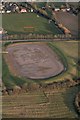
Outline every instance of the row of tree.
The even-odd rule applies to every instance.
[[[32,39],[64,39],[71,38],[71,35],[59,34],[53,35],[55,34],[34,34],[31,33],[27,34],[19,34],[7,35],[2,37],[3,40],[18,40],[21,39],[19,40]]]

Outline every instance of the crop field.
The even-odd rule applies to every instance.
[[[46,97],[44,94],[44,92],[40,91],[38,91],[30,93],[26,93],[18,95],[10,96],[3,96],[3,118],[7,117],[8,118],[12,117],[13,118],[42,118],[47,118],[45,117],[52,118],[77,118],[78,116],[74,108],[74,103],[73,105],[74,98],[79,89],[77,88],[79,87],[73,87],[75,88],[70,88],[70,89],[63,92],[59,91],[54,93],[46,93]]]
[[[59,11],[61,12],[57,12],[56,15],[56,19],[59,23],[63,24],[66,28],[70,30],[72,35],[78,36],[78,33],[80,29],[79,30],[78,23],[78,16],[76,16],[67,12],[65,12]]]
[[[51,34],[49,33],[54,34],[62,34],[62,32],[57,28],[53,22],[49,24],[49,21],[46,19],[42,17],[41,16],[37,17],[37,14],[33,13],[28,13],[18,14],[14,13],[16,14],[3,14],[2,17],[2,25],[5,30],[7,30],[8,34],[16,34],[14,33],[18,34],[25,33],[29,33],[30,29],[30,28],[28,30],[24,30],[24,27],[33,27],[35,29],[31,32],[33,33],[42,34]]]

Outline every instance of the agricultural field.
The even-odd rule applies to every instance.
[[[55,35],[56,34],[62,34],[61,30],[58,29],[52,21],[49,25],[49,21],[46,19],[42,17],[41,16],[37,17],[37,14],[33,13],[28,13],[18,14],[14,13],[16,14],[12,13],[14,14],[10,13],[12,14],[3,14],[2,17],[2,25],[5,30],[7,30],[7,33],[10,34],[18,34],[25,33],[29,33],[29,30],[31,34],[31,31],[30,26],[31,27],[35,28],[32,30],[32,33],[43,34],[50,34],[50,33]],[[29,29],[27,30],[23,29],[26,27],[29,27]]]
[[[9,92],[9,96],[7,93],[4,95],[3,96],[3,117],[11,117],[16,118],[14,117],[21,118],[44,118],[46,117],[51,118],[77,118],[78,116],[78,115],[75,109],[74,103],[74,99],[76,94],[79,90],[78,86],[76,86],[66,89],[64,88],[48,89],[48,91],[45,89],[39,89],[40,86],[44,84],[54,83],[56,80],[56,82],[63,81],[66,79],[73,81],[73,76],[75,76],[77,75],[77,71],[78,49],[78,41],[62,41],[58,42],[54,41],[55,42],[43,43],[45,44],[53,50],[53,54],[55,52],[59,57],[59,59],[63,64],[66,68],[66,71],[65,71],[61,74],[55,77],[50,78],[45,80],[35,80],[24,77],[21,77],[15,76],[10,72],[8,61],[7,62],[5,56],[7,55],[3,54],[3,87],[5,87],[9,90],[13,88],[13,92]],[[19,43],[14,44],[8,45],[7,48],[7,50],[9,46],[13,46],[15,45],[15,49],[17,45],[15,44],[19,44]],[[6,50],[6,46],[5,47],[4,45],[3,50]],[[33,43],[33,47],[35,45],[34,41]],[[51,55],[51,59],[53,57],[52,53]],[[44,44],[41,44],[41,48],[43,45]],[[25,44],[21,44],[20,42],[21,46]],[[49,49],[47,47],[48,51],[49,53]],[[46,51],[42,49],[44,52]],[[40,44],[40,43],[41,42],[37,43]],[[27,44],[29,44],[28,42]],[[12,48],[13,50],[13,47]],[[19,50],[19,47],[18,48]]]
[[[8,96],[3,96],[3,118],[11,118],[9,117],[13,118],[17,117],[15,118],[47,118],[45,117],[52,118],[77,118],[78,116],[75,110],[74,103],[73,105],[74,98],[79,89],[77,88],[79,87],[73,87],[75,88],[70,88],[70,89],[63,92],[59,91],[54,93],[48,93],[44,94],[44,92],[40,91],[33,92],[21,94],[19,95],[10,96],[6,95]]]
[[[72,32],[70,33],[74,36],[78,36],[78,31],[79,33],[80,29],[78,25],[78,16],[72,14],[67,12],[65,12],[59,11],[61,12],[56,12],[55,15],[56,20],[64,26],[70,31]]]

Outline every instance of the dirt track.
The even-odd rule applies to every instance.
[[[8,54],[6,55],[10,62],[8,63],[9,65],[9,69],[10,69],[12,73],[16,74],[18,76],[22,76],[33,79],[43,79],[51,77],[56,75],[62,72],[64,68],[63,64],[60,62],[59,58],[53,50],[47,45],[43,43],[21,43],[17,44],[9,45],[7,48]],[[14,69],[15,73],[13,71]]]

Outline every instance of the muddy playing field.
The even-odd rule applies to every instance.
[[[6,58],[10,71],[17,76],[25,77],[33,79],[44,79],[55,76],[62,72],[64,69],[64,67],[60,60],[59,56],[45,43],[20,43],[16,44],[13,44],[8,46],[6,49],[8,52],[8,54],[6,54]]]

